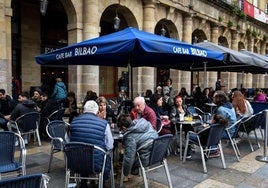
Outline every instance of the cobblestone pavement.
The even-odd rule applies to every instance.
[[[203,171],[200,153],[198,149],[192,154],[192,158],[184,163],[180,161],[178,156],[172,155],[167,158],[173,186],[175,188],[191,187],[200,188],[215,188],[213,187],[235,188],[268,187],[268,165],[264,162],[259,162],[254,158],[258,155],[263,155],[262,146],[260,150],[255,144],[254,147],[255,151],[252,153],[246,140],[241,140],[238,144],[241,154],[241,161],[238,163],[230,144],[223,143],[224,154],[227,167],[226,169],[222,169],[222,164],[220,158],[215,158],[207,160],[207,165],[208,173],[204,175]],[[30,143],[27,147],[27,174],[36,173],[46,173],[49,159],[50,143],[44,140],[41,147],[37,147],[37,143]],[[63,188],[65,180],[64,162],[62,153],[55,153],[53,161],[51,171],[48,175],[50,176],[50,182],[47,188]],[[149,187],[168,187],[164,169],[159,169],[148,174],[149,183]],[[136,188],[143,187],[143,182],[141,177],[135,176],[127,182],[124,182],[124,187],[134,187]],[[116,187],[119,187],[120,172],[118,172],[116,176]]]

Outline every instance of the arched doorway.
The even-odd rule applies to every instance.
[[[41,32],[41,53],[47,53],[54,50],[68,45],[68,36],[67,27],[68,21],[66,13],[64,8],[62,4],[59,0],[55,0],[53,1],[49,1],[46,14],[40,18]],[[68,87],[68,66],[66,65],[57,66],[49,65],[41,65],[41,76],[42,90],[50,94],[53,89],[56,77],[61,77]]]
[[[100,31],[100,36],[115,32],[118,30],[121,30],[126,28],[130,26],[137,27],[137,23],[135,19],[135,17],[130,10],[126,7],[122,6],[118,4],[114,4],[106,8],[103,13],[101,17],[100,23],[101,33]],[[100,96],[104,96],[107,98],[111,98],[117,96],[119,90],[118,83],[120,77],[126,77],[126,75],[128,79],[128,68],[116,67],[100,66],[99,75],[99,83],[100,81],[99,90],[99,94]],[[114,18],[117,17],[120,19],[119,29],[115,29],[114,24]],[[130,92],[129,91],[129,85],[126,89],[126,93]],[[129,82],[128,85],[130,84]]]

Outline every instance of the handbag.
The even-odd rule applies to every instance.
[[[163,126],[170,126],[171,122],[170,120],[166,119],[162,119],[161,122]]]

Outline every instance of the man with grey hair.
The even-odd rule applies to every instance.
[[[145,99],[146,98],[142,97],[139,96],[135,98],[133,102],[134,106],[134,107],[131,111],[130,115],[132,120],[137,119],[143,118],[150,122],[154,129],[157,130],[157,118],[155,113],[152,108],[151,108],[146,104]]]
[[[92,100],[90,100],[85,103],[84,108],[83,114],[80,115],[73,120],[70,126],[70,141],[73,142],[83,142],[91,144],[98,146],[107,151],[113,149],[114,140],[108,123],[105,119],[100,118],[96,115],[98,112],[99,107],[97,103]],[[94,156],[96,153],[95,160],[95,170],[96,172],[100,172],[102,167],[103,161],[102,157],[100,152],[94,152]],[[109,172],[111,167],[110,164],[110,159],[111,158],[107,159],[104,176],[105,181],[109,178]]]

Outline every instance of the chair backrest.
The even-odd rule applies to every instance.
[[[210,127],[207,141],[206,145],[207,147],[214,146],[218,145],[218,144],[222,137],[223,132],[224,132],[226,125],[222,124],[212,124]]]
[[[172,134],[167,134],[162,136],[161,136],[155,139],[154,139],[150,156],[150,159],[149,166],[159,163],[163,162],[163,160],[166,156],[168,148],[170,141],[173,136]]]
[[[48,121],[58,120],[62,120],[63,117],[65,112],[65,108],[61,108],[57,110],[50,114],[49,117],[46,117],[50,120]]]
[[[66,141],[67,127],[65,122],[61,120],[55,120],[50,122],[49,122],[46,128],[47,130],[47,134],[52,138],[61,138],[63,141],[64,144]],[[53,142],[54,148],[59,149],[63,146],[59,140],[53,140]]]
[[[9,164],[14,162],[15,147],[16,135],[14,132],[5,131],[1,131],[3,132],[0,132],[0,152],[1,150],[0,159],[0,165]]]
[[[230,134],[231,138],[236,138],[238,135],[239,130],[241,123],[243,119],[243,118],[240,119],[235,122],[235,123],[225,129],[228,130],[229,134]],[[229,130],[233,130],[233,132],[232,132]]]
[[[94,166],[94,149],[95,149],[99,150],[105,153],[105,151],[98,147],[91,144],[84,143],[80,142],[69,142],[64,145],[64,151],[66,158],[67,169],[69,169],[72,173],[76,173],[80,174],[84,176],[96,174],[96,172]],[[103,165],[105,166],[106,156],[105,154],[104,156],[104,161]]]
[[[16,119],[16,122],[20,130],[24,131],[22,132],[27,132],[33,130],[35,130],[39,124],[40,118],[40,114],[37,112],[28,112],[30,113],[25,113],[25,114]]]
[[[45,178],[45,176],[41,174],[32,174],[30,175],[20,176],[18,177],[5,179],[0,181],[0,188],[45,188],[46,186],[46,182],[44,181],[48,181],[48,178]],[[44,180],[45,179],[47,180]]]

